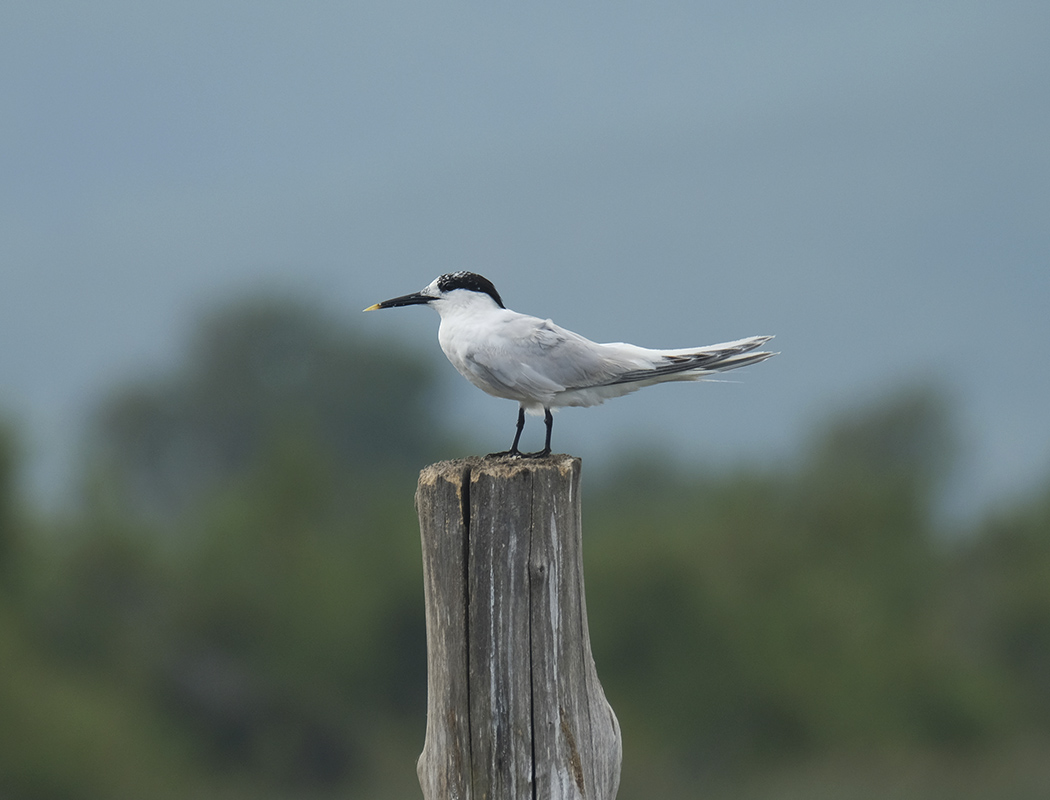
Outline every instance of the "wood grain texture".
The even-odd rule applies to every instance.
[[[425,745],[417,766],[425,799],[614,799],[618,786],[621,756],[620,729],[598,681],[589,641],[581,561],[580,460],[564,455],[541,459],[471,459],[434,464],[421,472],[416,498],[422,536],[428,653],[428,715]]]

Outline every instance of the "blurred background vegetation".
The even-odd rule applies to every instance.
[[[456,441],[433,412],[434,360],[360,334],[305,303],[248,301],[220,310],[201,326],[178,371],[117,389],[100,404],[85,437],[79,504],[60,514],[33,508],[18,490],[21,453],[16,420],[6,420],[0,438],[0,794],[6,800],[133,798],[395,798],[420,796],[414,770],[425,726],[425,646],[418,530],[411,500],[419,467],[487,445]],[[946,522],[937,512],[937,495],[956,458],[951,400],[932,385],[899,390],[826,422],[794,462],[704,469],[684,468],[659,452],[625,454],[616,470],[584,477],[584,537],[590,623],[598,672],[624,729],[623,798],[1044,798],[1050,794],[1050,487],[972,520]]]

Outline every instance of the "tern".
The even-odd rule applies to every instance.
[[[374,304],[363,311],[415,305],[429,305],[440,314],[438,341],[449,361],[467,380],[490,395],[519,402],[516,432],[510,449],[495,456],[544,457],[551,453],[552,411],[562,407],[588,407],[660,382],[701,380],[712,374],[754,364],[773,356],[773,352],[755,350],[774,337],[758,336],[702,347],[659,350],[623,343],[596,343],[555,323],[507,309],[491,281],[470,271],[441,275],[420,291]],[[544,450],[526,455],[517,449],[527,414],[544,415],[546,430]]]

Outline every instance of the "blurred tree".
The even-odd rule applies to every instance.
[[[29,529],[14,503],[14,447],[0,435],[0,568],[14,569],[22,590],[16,603],[0,594],[0,798],[398,796],[390,776],[404,773],[409,790],[424,728],[425,652],[417,526],[409,498],[413,468],[439,450],[425,402],[430,374],[398,348],[366,342],[305,306],[271,301],[228,307],[205,324],[179,373],[115,394],[99,414],[90,450],[120,502],[91,504],[63,523],[39,521]],[[629,742],[624,785],[638,767],[691,784],[702,771],[748,770],[782,757],[824,765],[882,747],[894,753],[978,744],[991,732],[1045,737],[1050,722],[1050,493],[987,522],[972,539],[952,546],[934,530],[935,492],[951,464],[953,432],[945,398],[927,387],[899,393],[825,423],[800,462],[759,469],[691,471],[657,453],[644,462],[625,458],[621,475],[586,483],[587,587],[596,663]],[[167,520],[182,546],[168,547],[133,510]],[[653,782],[634,778],[638,797],[653,796]]]
[[[809,462],[809,473],[803,478],[815,487],[824,485],[831,494],[848,485],[855,493],[867,486],[873,495],[893,494],[901,515],[914,515],[910,525],[922,525],[931,511],[937,492],[949,475],[955,460],[957,444],[948,401],[942,392],[929,384],[907,388],[880,398],[868,408],[855,409],[828,421],[817,435]],[[850,494],[850,500],[864,499],[863,495]]]
[[[956,439],[947,397],[930,385],[902,389],[864,410],[833,421],[818,439],[792,491],[801,559],[799,576],[814,605],[805,614],[817,627],[828,626],[822,661],[825,685],[842,693],[837,699],[824,691],[810,697],[815,709],[824,701],[826,733],[874,734],[874,741],[897,739],[949,745],[987,736],[997,720],[996,699],[993,683],[968,666],[940,632],[945,622],[939,602],[947,578],[936,522],[937,497],[955,461]]]
[[[349,327],[304,304],[266,298],[221,309],[202,325],[180,373],[119,391],[102,405],[89,441],[90,458],[105,488],[135,511],[170,520],[219,487],[249,470],[276,438],[304,438],[330,457],[336,469],[369,473],[425,464],[438,450],[439,433],[426,403],[435,389],[432,374],[421,361],[393,343],[361,340]]]
[[[861,748],[900,742],[949,745],[985,734],[996,714],[989,686],[939,634],[944,575],[932,515],[936,488],[950,467],[953,436],[946,403],[936,392],[923,388],[893,396],[859,414],[845,415],[820,432],[809,456],[796,471],[703,476],[660,475],[643,497],[616,482],[601,496],[598,522],[587,526],[603,540],[599,554],[589,556],[588,589],[596,608],[611,608],[610,617],[592,613],[597,662],[609,693],[623,692],[612,704],[642,726],[659,719],[659,731],[687,762],[723,766],[768,754],[815,752],[838,746]]]
[[[182,577],[178,602],[165,617],[169,626],[162,658],[154,660],[154,678],[161,703],[180,723],[195,732],[210,760],[222,769],[252,771],[279,786],[329,787],[362,780],[380,755],[375,741],[385,727],[418,724],[424,713],[425,650],[418,543],[412,509],[405,496],[373,483],[365,495],[351,485],[359,481],[332,470],[330,457],[303,440],[283,440],[265,451],[252,471],[220,492],[196,518],[198,545],[182,554],[176,569]]]
[[[932,585],[934,522],[937,492],[951,471],[955,449],[955,438],[946,399],[932,387],[922,386],[898,392],[863,410],[832,420],[819,435],[791,490],[797,529],[796,536],[810,565],[840,567],[854,573],[849,582],[871,581],[887,616],[886,623],[914,621]]]
[[[955,628],[965,644],[967,654],[975,661],[996,666],[1005,685],[1011,687],[1009,699],[1014,711],[1045,734],[1050,733],[1050,488],[1049,484],[1035,497],[1009,510],[997,513],[984,522],[977,537],[957,549],[952,558],[952,594]]]
[[[418,721],[424,712],[425,652],[417,537],[400,535],[415,528],[408,486],[415,469],[441,451],[440,429],[426,407],[435,381],[417,359],[389,342],[366,341],[307,305],[270,300],[241,304],[221,310],[203,325],[182,369],[171,376],[115,393],[100,410],[89,442],[97,494],[68,532],[63,554],[43,571],[33,618],[44,647],[71,665],[137,685],[162,718],[193,737],[200,761],[215,770],[248,773],[261,783],[320,790],[360,782],[370,764],[381,758],[382,731]],[[183,546],[168,551],[144,533],[152,521],[163,521]],[[406,491],[393,490],[405,478]]]
[[[16,565],[13,563],[17,556],[20,535],[17,529],[16,510],[15,472],[16,466],[16,447],[13,434],[7,425],[0,424],[0,591],[7,589],[15,573]]]

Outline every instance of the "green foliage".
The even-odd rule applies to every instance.
[[[15,474],[17,451],[14,434],[8,426],[0,424],[0,596],[11,589],[10,583],[15,580],[21,541],[19,514],[16,507]]]
[[[817,752],[838,747],[955,746],[989,740],[1003,723],[1001,676],[971,663],[961,642],[945,633],[945,594],[955,578],[934,534],[931,491],[943,476],[951,438],[938,399],[927,390],[890,399],[867,414],[835,421],[817,440],[809,457],[793,471],[722,475],[690,481],[659,474],[642,499],[630,489],[638,479],[630,473],[589,503],[588,534],[588,587],[592,606],[609,610],[592,621],[597,663],[615,705],[686,763],[718,764],[775,754]]]
[[[107,800],[192,792],[193,785],[185,780],[185,768],[173,743],[158,725],[154,708],[114,686],[95,681],[74,670],[69,670],[31,648],[7,609],[0,613],[0,662],[4,664],[0,685],[0,796],[16,799],[50,800]]]
[[[1027,506],[995,515],[984,523],[978,536],[953,554],[954,572],[957,576],[955,629],[966,644],[971,657],[998,670],[1012,691],[1013,708],[1026,722],[1050,731],[1050,485]]]
[[[252,304],[218,315],[203,328],[182,372],[114,395],[97,416],[87,503],[72,519],[29,527],[15,491],[17,461],[11,435],[0,438],[0,796],[9,798],[287,797],[410,797],[425,724],[425,643],[417,525],[411,502],[416,470],[438,450],[441,432],[426,413],[427,374],[413,358],[381,343],[361,344],[351,332],[298,305]],[[724,797],[873,796],[872,783],[892,775],[893,754],[908,753],[921,798],[952,782],[951,758],[977,764],[1024,741],[1032,749],[1050,733],[1050,491],[949,537],[933,523],[936,492],[951,466],[954,433],[943,397],[922,387],[827,422],[797,463],[766,469],[700,472],[668,467],[665,457],[626,460],[620,472],[586,488],[584,517],[589,616],[597,667],[625,734],[624,797],[693,796],[696,780],[729,787],[743,775],[781,775],[782,792],[752,776]],[[1011,786],[1021,786],[1039,759],[1011,757]],[[849,785],[850,763],[860,753],[869,767]],[[995,778],[976,774],[967,784],[995,788]]]
[[[204,322],[178,374],[117,391],[99,411],[88,458],[98,471],[95,477],[122,507],[156,518],[172,520],[252,468],[267,450],[287,438],[305,440],[337,470],[373,472],[421,466],[439,452],[437,429],[425,402],[433,391],[431,373],[420,359],[389,342],[364,342],[345,325],[305,305],[263,299],[225,309]]]
[[[382,482],[337,471],[326,453],[315,452],[312,440],[285,441],[262,454],[253,469],[217,493],[176,533],[182,540],[174,548],[157,533],[101,514],[62,534],[62,552],[41,548],[37,590],[27,605],[26,616],[45,655],[71,673],[89,676],[105,690],[117,682],[133,693],[159,724],[177,732],[197,780],[212,774],[262,791],[267,787],[321,795],[376,779],[369,765],[383,761],[386,738],[404,739],[425,712],[425,656],[421,575],[412,508],[400,494]]]

